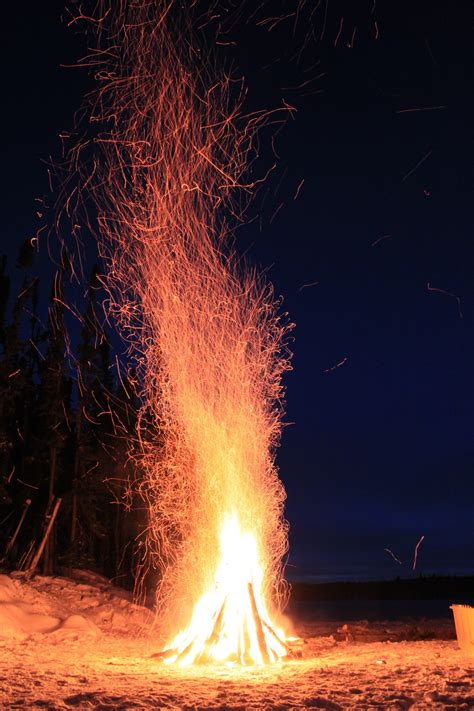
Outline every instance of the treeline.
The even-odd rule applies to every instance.
[[[298,582],[292,584],[292,600],[310,602],[314,601],[357,600],[430,600],[434,599],[451,600],[451,602],[467,602],[471,604],[474,597],[474,576],[441,576],[433,575],[431,576],[420,576],[416,578],[397,578],[392,580],[376,581],[355,581],[311,584]]]
[[[129,380],[112,366],[111,344],[103,322],[101,286],[97,270],[93,269],[84,299],[83,312],[76,315],[72,340],[66,326],[70,309],[64,295],[69,279],[70,264],[64,253],[52,279],[46,318],[41,318],[39,306],[40,280],[34,272],[34,248],[29,240],[20,249],[17,261],[21,284],[18,293],[11,294],[11,281],[5,256],[0,262],[0,561],[3,566],[27,571],[37,555],[54,510],[57,514],[37,568],[47,574],[70,568],[88,568],[124,584],[131,584],[137,553],[137,537],[143,526],[143,516],[127,494],[129,480],[134,478],[134,470],[128,456],[129,440],[136,426],[136,403]]]

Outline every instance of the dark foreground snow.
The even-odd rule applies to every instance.
[[[133,605],[123,593],[105,584],[78,583],[62,578],[37,578],[29,583],[0,576],[0,709],[42,708],[53,709],[147,709],[168,708],[285,709],[309,708],[338,709],[474,709],[474,658],[463,656],[454,640],[435,640],[387,641],[400,638],[400,632],[413,630],[413,626],[391,624],[389,629],[380,627],[378,637],[386,641],[363,641],[377,637],[365,624],[334,628],[334,635],[314,636],[316,630],[296,621],[297,631],[307,637],[303,659],[266,668],[236,669],[221,667],[204,667],[181,670],[160,664],[151,655],[160,648],[160,640],[143,636],[151,621],[148,611]],[[440,636],[446,636],[446,629],[440,629]]]

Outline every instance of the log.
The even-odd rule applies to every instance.
[[[194,638],[182,651],[177,657],[175,661],[178,664],[185,658],[190,651],[195,641]]]
[[[61,498],[56,498],[53,509],[44,534],[40,544],[37,552],[34,557],[32,562],[25,575],[26,579],[30,579],[34,573],[38,564],[51,531],[62,500]]]
[[[285,650],[288,656],[293,656],[294,654],[290,647],[280,638],[272,627],[264,620],[263,619],[263,624],[265,628],[273,637]]]
[[[247,666],[253,664],[253,661],[250,655],[250,637],[248,629],[247,619],[244,620],[243,641],[242,660],[242,664]]]
[[[227,596],[223,602],[215,621],[211,634],[205,641],[203,650],[195,662],[199,664],[206,664],[209,660],[213,644],[218,640],[221,629],[224,613],[227,601]]]
[[[20,559],[18,566],[18,571],[22,571],[28,567],[29,562],[32,558],[32,552],[36,543],[36,539],[33,539],[29,544],[27,550],[23,554]]]
[[[5,549],[5,557],[9,557],[8,556],[15,543],[17,537],[22,526],[27,513],[29,507],[31,503],[31,499],[26,499],[21,517],[15,530],[12,536],[8,542]]]
[[[252,612],[255,626],[258,644],[263,662],[269,665],[270,661],[270,658],[267,646],[260,616],[257,608],[252,583],[248,583],[248,589]]]

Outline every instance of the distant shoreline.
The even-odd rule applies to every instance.
[[[295,582],[291,583],[291,601],[333,600],[416,600],[447,599],[457,602],[474,605],[474,575],[472,576],[421,576],[417,578],[396,578],[391,580],[375,581],[356,581],[317,583]]]

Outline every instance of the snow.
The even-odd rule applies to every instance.
[[[134,604],[127,593],[92,575],[75,580],[59,577],[37,577],[29,581],[0,574],[0,709],[40,708],[57,709],[154,709],[158,708],[243,709],[474,709],[474,657],[464,656],[455,640],[453,622],[432,620],[416,623],[310,623],[302,619],[294,621],[297,632],[307,639],[302,659],[262,668],[195,667],[182,670],[161,664],[153,656],[163,644],[152,627],[153,618],[149,611]]]

